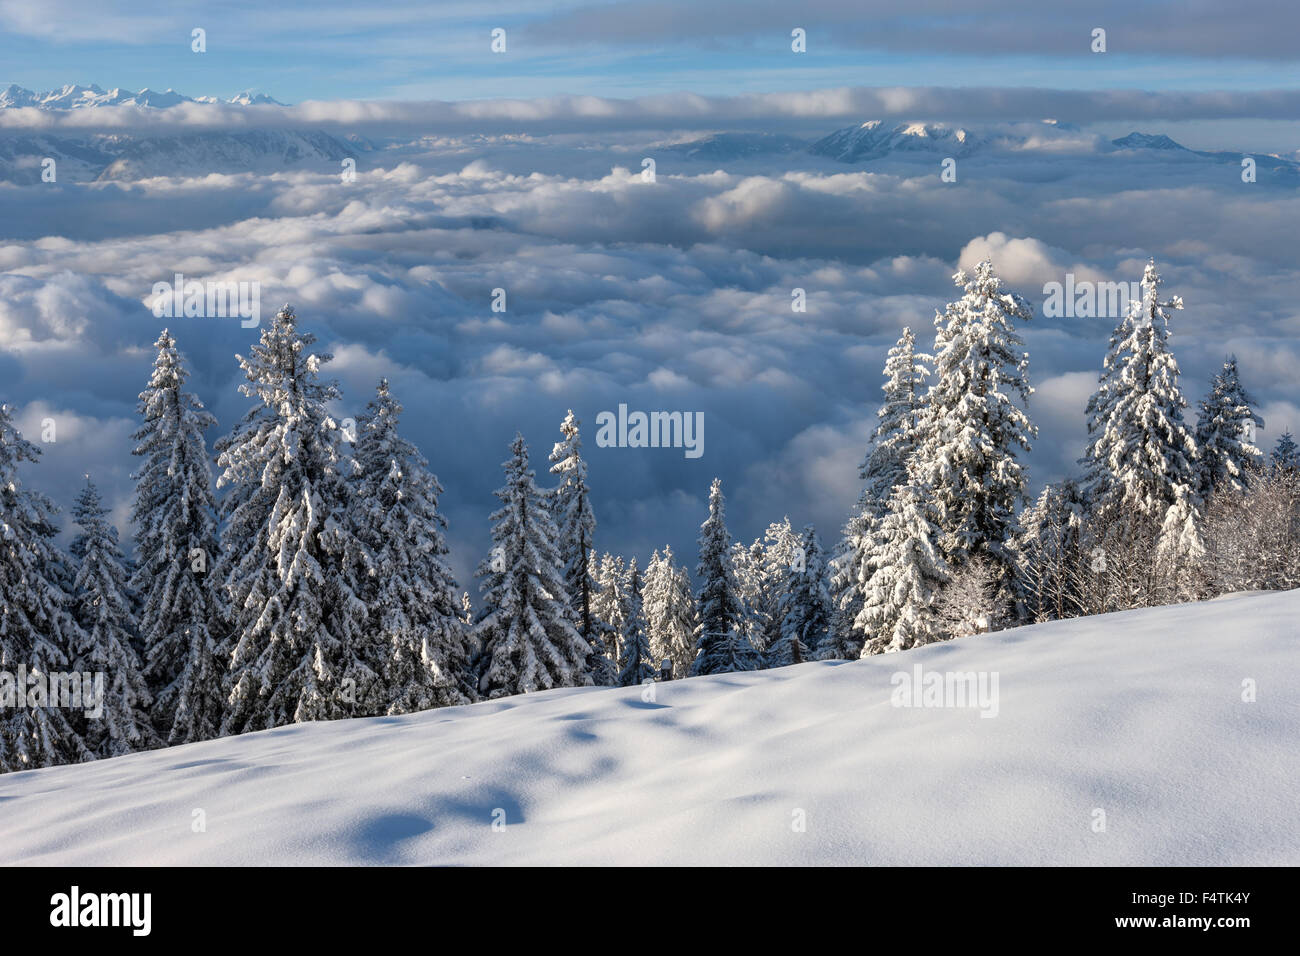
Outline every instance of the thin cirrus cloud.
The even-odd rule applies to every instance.
[[[72,79],[159,89],[169,86],[223,97],[251,86],[287,101],[528,99],[535,96],[692,93],[710,95],[810,90],[833,86],[912,87],[920,81],[960,89],[1006,84],[1043,89],[1262,90],[1295,87],[1297,13],[1293,5],[1267,0],[1168,2],[1164,0],[1103,0],[1085,5],[1044,4],[1035,0],[987,0],[976,7],[953,0],[925,0],[904,4],[872,0],[725,0],[704,4],[682,0],[523,0],[495,4],[394,2],[379,7],[338,0],[268,4],[247,1],[171,3],[147,0],[109,10],[95,0],[0,0],[0,61],[12,72],[0,81],[56,88]],[[195,29],[206,30],[202,55],[190,50]],[[807,34],[804,53],[791,50],[795,28]],[[1105,55],[1093,51],[1096,30],[1106,33]],[[509,40],[493,53],[494,32]]]
[[[818,39],[853,48],[984,55],[1035,52],[1069,54],[1088,50],[1078,39],[1100,26],[1116,37],[1116,48],[1149,56],[1226,57],[1295,61],[1297,16],[1294,6],[1274,0],[1241,0],[1231,5],[1202,0],[1174,3],[1151,0],[1101,0],[1073,8],[1027,0],[988,0],[975,9],[959,0],[915,0],[904,5],[888,0],[800,0],[796,2],[721,0],[707,4],[678,0],[613,0],[601,3],[530,0],[494,4],[446,3],[391,2],[378,7],[337,0],[267,5],[246,0],[230,0],[221,4],[145,0],[107,12],[96,0],[48,0],[38,5],[16,0],[0,0],[0,22],[10,34],[65,44],[87,42],[146,45],[159,43],[209,21],[256,47],[344,44],[367,38],[378,53],[400,48],[413,32],[435,49],[468,33],[485,33],[492,26],[516,28],[524,42],[560,50],[580,44],[623,48],[668,43],[699,50],[787,35],[792,27],[804,26]]]
[[[1086,54],[1089,45],[1079,42],[1099,26],[1115,37],[1115,48],[1149,56],[1232,57],[1295,62],[1300,53],[1292,39],[1300,23],[1294,6],[1272,0],[1247,0],[1229,5],[1201,0],[1180,3],[1101,0],[1071,7],[1032,0],[994,0],[974,6],[961,0],[919,0],[903,4],[887,0],[803,0],[799,4],[724,0],[704,5],[686,0],[619,0],[607,3],[588,3],[560,10],[531,24],[524,34],[550,44],[640,45],[670,42],[722,43],[728,38],[747,39],[778,34],[799,26],[823,31],[821,39],[856,48],[952,54]]]

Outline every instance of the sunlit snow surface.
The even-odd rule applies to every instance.
[[[657,684],[653,703],[638,689],[565,690],[408,716],[295,726],[105,761],[0,777],[0,864],[1299,864],[1300,852],[1300,591],[1232,596],[1207,602],[1028,627],[858,662],[815,663],[758,673]],[[984,719],[977,709],[892,707],[891,675],[918,665],[927,671],[997,672],[998,716]],[[1257,686],[1257,701],[1243,702],[1243,681]],[[207,830],[194,833],[195,810],[201,810]]]

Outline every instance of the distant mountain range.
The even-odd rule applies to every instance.
[[[890,126],[878,119],[842,129],[810,144],[807,151],[847,163],[856,163],[909,154],[961,158],[983,151],[1024,149],[1031,139],[1060,138],[1083,132],[1077,126],[1052,120],[1034,124],[1014,124],[977,131],[943,124],[903,123]],[[1272,154],[1195,150],[1185,147],[1166,135],[1134,132],[1105,144],[1112,151],[1156,151],[1171,155],[1185,154],[1187,158],[1199,157],[1221,162],[1239,163],[1246,156],[1253,158],[1259,167],[1285,173],[1300,173],[1300,162]]]
[[[885,159],[923,159],[928,162],[935,157],[962,158],[978,154],[1021,151],[1056,140],[1086,142],[1089,138],[1078,126],[1054,120],[996,125],[983,129],[914,122],[890,124],[878,119],[843,128],[812,142],[772,133],[720,133],[692,141],[672,145],[671,150],[689,157],[711,161],[746,158],[764,154],[788,154],[799,150],[848,164],[868,163]],[[1190,161],[1201,159],[1238,164],[1244,156],[1253,158],[1259,168],[1288,175],[1300,175],[1300,150],[1294,159],[1266,153],[1196,150],[1184,146],[1166,135],[1135,132],[1110,141],[1096,140],[1094,149],[1100,153],[1147,152]]]
[[[55,159],[59,182],[130,181],[158,177],[190,177],[213,173],[232,174],[247,172],[271,173],[297,167],[314,167],[339,172],[341,160],[355,157],[368,146],[362,141],[352,142],[318,130],[262,129],[241,131],[199,132],[165,136],[97,135],[76,138],[43,134],[27,135],[0,135],[0,181],[28,184],[40,181],[42,160]]]
[[[905,122],[892,124],[877,119],[841,129],[812,141],[773,133],[718,133],[696,140],[675,144],[669,149],[690,157],[710,160],[740,158],[767,153],[805,152],[846,163],[864,163],[882,159],[938,156],[959,158],[990,150],[1024,148],[1030,139],[1087,139],[1077,126],[1053,120],[1031,123],[1003,124],[979,130],[940,123]],[[1150,137],[1154,142],[1168,137]]]
[[[191,176],[211,173],[274,172],[289,168],[313,165],[338,171],[340,161],[374,147],[361,137],[340,137],[319,130],[256,129],[229,131],[182,132],[169,134],[40,132],[0,130],[0,182],[39,183],[44,159],[55,159],[58,182],[119,181],[170,176]],[[60,89],[37,93],[13,84],[0,91],[0,109],[33,108],[46,111],[65,111],[117,106],[134,106],[159,110],[187,103],[285,106],[269,96],[248,91],[226,99],[187,96],[170,89],[160,92],[148,89],[134,91],[68,84]]]
[[[1188,157],[1201,157],[1220,162],[1239,164],[1244,157],[1255,159],[1257,167],[1277,172],[1300,174],[1300,162],[1273,154],[1247,152],[1194,150],[1182,145],[1165,135],[1154,135],[1134,132],[1124,137],[1112,140],[1112,145],[1120,149],[1164,151],[1174,155],[1184,154]]]
[[[123,180],[213,173],[268,172],[303,166],[337,169],[340,161],[380,147],[359,135],[338,136],[321,131],[279,128],[185,133],[92,133],[9,131],[0,128],[0,180],[18,183],[39,182],[42,161],[48,157],[57,161],[60,182]],[[1274,155],[1188,149],[1166,135],[1136,132],[1108,142],[1094,138],[1071,124],[1055,121],[997,124],[981,129],[937,123],[892,123],[876,119],[838,130],[814,141],[772,132],[719,132],[663,148],[688,159],[717,162],[805,153],[852,165],[887,159],[932,161],[935,156],[961,158],[984,153],[1015,153],[1058,141],[1066,150],[1161,155],[1177,160],[1239,163],[1243,156],[1252,156],[1261,170],[1300,176],[1300,161]],[[55,112],[123,105],[162,110],[187,103],[285,106],[267,95],[247,91],[223,100],[212,97],[190,97],[170,89],[133,91],[72,84],[39,94],[13,84],[0,91],[0,109],[31,108]],[[398,141],[385,144],[400,151],[413,145]]]
[[[87,86],[69,84],[59,89],[38,93],[12,84],[0,92],[0,108],[35,108],[45,110],[66,110],[113,106],[137,106],[155,108],[166,108],[184,103],[222,103],[245,106],[254,105],[285,105],[266,95],[246,91],[224,100],[213,97],[190,97],[170,89],[160,92],[145,88],[135,92],[119,88],[105,90],[94,84]]]

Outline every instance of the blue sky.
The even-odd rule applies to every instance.
[[[548,2],[482,3],[161,3],[150,0],[107,12],[102,3],[58,0],[37,4],[0,1],[0,82],[41,89],[72,82],[129,87],[174,88],[195,95],[228,95],[252,87],[290,103],[310,99],[462,99],[579,94],[631,96],[683,90],[714,95],[849,86],[1030,86],[1059,89],[1246,90],[1294,88],[1300,75],[1295,7],[1282,3],[1096,2],[1065,11],[1021,0],[969,4],[932,0],[904,4],[833,0],[691,3],[670,0],[600,3]],[[196,26],[207,30],[207,52],[191,53],[190,34]],[[807,31],[807,53],[792,53],[790,31],[797,26]],[[506,29],[507,51],[499,55],[490,51],[492,29]],[[1092,29],[1106,29],[1107,53],[1091,53]]]

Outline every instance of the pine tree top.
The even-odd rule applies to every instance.
[[[20,484],[16,469],[18,462],[38,462],[41,451],[39,447],[23,438],[13,421],[15,410],[12,405],[4,404],[0,406],[0,490],[16,491]]]
[[[1279,438],[1271,455],[1271,459],[1275,466],[1283,468],[1291,468],[1300,469],[1300,448],[1294,439],[1292,432],[1288,429]]]
[[[72,514],[75,522],[84,529],[87,535],[116,539],[116,530],[102,519],[111,511],[102,505],[102,497],[97,487],[89,475],[85,475],[85,484],[76,501]]]

